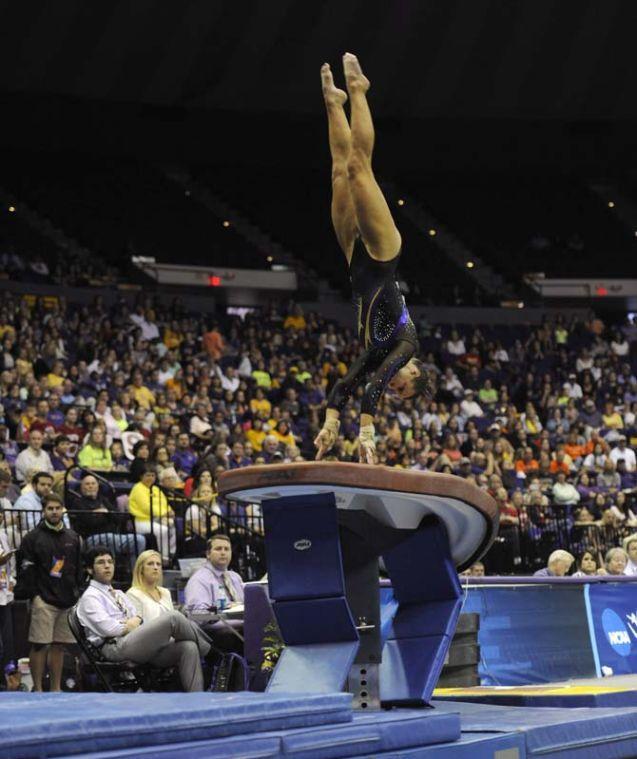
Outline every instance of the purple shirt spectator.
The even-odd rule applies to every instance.
[[[185,588],[185,606],[190,610],[206,610],[213,606],[216,606],[218,601],[222,599],[243,603],[244,597],[243,582],[238,573],[228,570],[221,570],[214,568],[210,562],[207,562],[191,576]],[[226,577],[226,582],[231,583],[236,599],[230,599],[224,583],[224,573]]]

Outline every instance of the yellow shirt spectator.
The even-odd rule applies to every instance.
[[[251,428],[246,431],[245,435],[248,442],[251,443],[255,452],[261,452],[262,450],[263,442],[266,436],[266,432],[262,429],[253,429]]]
[[[136,403],[146,410],[150,410],[155,402],[155,396],[148,388],[142,385],[143,386],[132,386],[131,391],[133,397]]]
[[[151,489],[152,491],[152,515],[153,519],[171,516],[172,512],[167,501],[166,497],[156,484],[151,488],[140,481],[131,489],[128,506],[130,514],[137,519],[141,521],[147,522],[151,521]]]
[[[269,400],[265,398],[260,399],[254,398],[250,402],[250,408],[253,414],[260,414],[265,417],[269,417],[271,412],[272,406]]]
[[[104,447],[87,444],[80,451],[78,455],[78,464],[83,467],[94,470],[109,471],[113,468],[112,460],[110,450]]]
[[[283,326],[284,330],[290,329],[297,330],[302,330],[306,329],[307,324],[305,318],[301,313],[296,315],[288,315],[284,321]]]

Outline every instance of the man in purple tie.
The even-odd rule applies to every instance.
[[[232,556],[232,546],[228,536],[219,534],[209,539],[207,545],[206,563],[191,576],[185,588],[185,606],[193,615],[195,619],[200,615],[203,629],[213,640],[216,646],[225,651],[231,651],[242,654],[243,650],[243,621],[234,617],[228,620],[223,616],[211,619],[209,612],[228,610],[241,611],[244,600],[243,582],[239,574],[228,569]]]
[[[109,661],[131,661],[141,664],[150,664],[160,668],[177,667],[183,689],[190,692],[203,690],[203,678],[201,658],[206,656],[210,649],[209,639],[197,625],[178,612],[167,611],[151,621],[144,622],[128,597],[122,591],[114,589],[111,584],[114,576],[114,562],[111,550],[103,546],[96,546],[87,553],[87,570],[91,577],[89,585],[77,604],[77,616],[86,633],[89,642],[100,649],[102,655]]]
[[[191,611],[210,611],[212,607],[223,610],[243,603],[244,599],[243,582],[239,574],[228,569],[232,559],[232,549],[231,542],[228,536],[219,534],[209,539],[207,543],[206,563],[191,576],[185,588],[185,605]]]

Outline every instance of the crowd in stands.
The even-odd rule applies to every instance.
[[[98,297],[90,307],[70,305],[59,299],[29,301],[5,294],[0,305],[0,497],[4,525],[0,532],[0,611],[11,601],[17,566],[11,550],[29,548],[45,505],[60,508],[59,528],[79,536],[83,550],[106,546],[112,558],[122,556],[128,573],[145,547],[155,548],[164,569],[182,555],[205,555],[209,536],[225,532],[259,537],[262,526],[258,508],[226,503],[216,495],[216,482],[221,471],[251,465],[313,460],[313,440],[321,426],[326,396],[360,349],[354,333],[290,303],[286,309],[266,308],[242,318],[224,315],[215,320],[191,312],[177,299],[168,306],[148,298],[131,307],[123,300],[108,308]],[[498,541],[477,573],[528,573],[544,565],[555,548],[582,555],[576,569],[590,575],[609,560],[608,550],[627,551],[622,573],[637,567],[637,543],[630,540],[637,527],[637,320],[608,327],[592,315],[585,319],[548,318],[541,324],[527,327],[437,326],[422,320],[418,325],[422,360],[434,390],[433,400],[418,397],[402,402],[388,394],[380,401],[376,422],[378,463],[394,467],[456,474],[489,491],[498,502],[501,526]],[[359,406],[362,387],[341,414],[341,436],[326,460],[356,461]],[[592,573],[585,552],[596,563]]]

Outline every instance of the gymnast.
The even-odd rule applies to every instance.
[[[431,394],[422,363],[414,357],[418,348],[417,334],[396,280],[396,272],[401,254],[401,239],[386,201],[374,176],[371,163],[374,140],[374,128],[366,94],[370,85],[355,55],[347,53],[343,57],[343,67],[348,94],[335,86],[330,66],[326,62],[321,69],[322,88],[328,117],[329,142],[332,161],[332,192],[331,215],[337,239],[347,259],[357,317],[357,332],[363,351],[353,363],[345,377],[337,381],[328,397],[325,423],[314,442],[318,461],[331,449],[338,437],[340,413],[359,384],[371,375],[362,397],[359,439],[359,457],[361,462],[374,463],[375,451],[374,413],[383,392],[388,388],[402,400],[422,393]],[[343,108],[350,94],[350,124]]]

